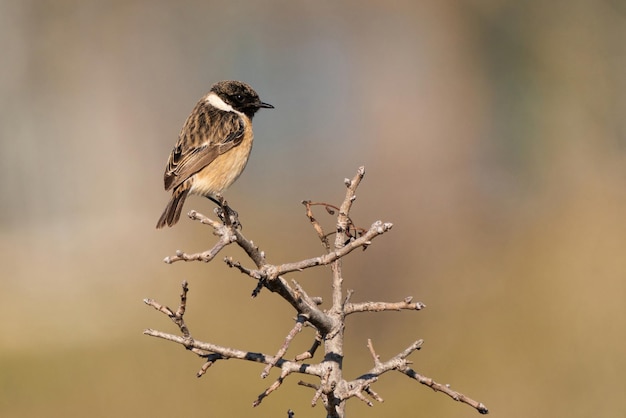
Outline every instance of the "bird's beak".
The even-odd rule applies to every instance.
[[[259,108],[263,108],[274,109],[274,106],[268,103],[262,102],[260,102],[258,106]]]

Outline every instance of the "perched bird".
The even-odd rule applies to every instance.
[[[213,85],[208,93],[198,102],[186,121],[178,137],[176,144],[169,157],[164,176],[164,186],[167,191],[172,190],[172,197],[155,227],[173,226],[179,219],[185,199],[190,194],[205,196],[222,207],[223,201],[221,195],[240,175],[247,164],[253,141],[252,118],[261,107],[271,109],[275,107],[261,101],[258,95],[248,84],[237,81],[222,81]]]

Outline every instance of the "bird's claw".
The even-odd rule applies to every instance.
[[[224,224],[228,226],[232,226],[238,229],[243,228],[238,218],[238,213],[233,209],[224,201],[221,206],[216,208],[215,212],[218,217]]]

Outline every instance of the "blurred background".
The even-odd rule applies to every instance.
[[[141,302],[146,296],[176,307],[182,279],[190,282],[187,322],[195,338],[247,350],[275,353],[293,323],[293,310],[269,291],[250,300],[254,282],[219,262],[165,265],[161,260],[179,249],[192,252],[208,249],[216,241],[210,230],[183,217],[175,229],[153,229],[168,199],[161,182],[166,159],[189,112],[215,81],[234,78],[250,83],[276,110],[259,112],[255,119],[256,144],[247,170],[226,196],[239,213],[244,233],[267,252],[269,262],[280,263],[316,256],[323,251],[299,201],[306,199],[339,203],[344,195],[343,179],[366,167],[352,218],[365,228],[378,219],[395,224],[392,231],[344,261],[345,286],[355,290],[353,300],[400,300],[409,295],[428,305],[424,311],[350,316],[346,333],[345,376],[352,379],[373,366],[365,344],[370,337],[383,360],[395,355],[419,337],[426,342],[411,358],[417,371],[488,405],[493,416],[625,416],[626,320],[626,4],[622,1],[314,1],[70,1],[0,0],[0,192],[0,415],[4,417],[219,416],[284,417],[290,407],[298,418],[324,416],[323,406],[309,407],[313,391],[296,385],[301,376],[292,376],[255,410],[250,404],[279,374],[260,380],[262,365],[233,361],[218,363],[200,380],[194,376],[203,361],[174,344],[141,335],[144,327],[177,332],[167,318]],[[411,413],[435,417],[470,417],[478,413],[397,373],[390,373],[373,387],[386,401],[371,408],[354,399],[347,405],[350,417],[400,416]],[[320,268],[293,276],[312,294],[329,298],[330,269]],[[210,215],[214,206],[206,199],[191,197],[185,207]],[[291,356],[310,347],[313,333],[306,329],[293,345]],[[222,252],[251,265],[241,250],[231,246]],[[333,219],[320,210],[316,215],[329,228]]]

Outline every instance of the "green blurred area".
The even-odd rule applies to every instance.
[[[0,190],[4,198],[0,210],[0,417],[284,416],[290,407],[298,418],[324,416],[323,407],[310,408],[311,390],[296,385],[299,376],[292,376],[255,410],[251,403],[278,375],[261,381],[262,365],[233,361],[217,363],[201,380],[194,377],[202,362],[177,345],[141,335],[144,328],[176,331],[167,318],[141,303],[146,296],[175,307],[182,279],[190,282],[187,322],[197,339],[253,351],[276,352],[293,323],[293,310],[268,291],[250,300],[255,283],[219,262],[166,265],[160,260],[180,249],[190,252],[208,249],[215,240],[209,230],[184,218],[173,230],[157,231],[153,228],[169,196],[161,189],[164,164],[186,115],[215,80],[239,79],[250,83],[276,110],[260,112],[255,119],[256,142],[250,164],[226,197],[240,215],[244,230],[275,264],[312,257],[322,250],[299,202],[306,199],[339,203],[344,193],[343,178],[353,176],[359,164],[367,167],[352,217],[358,225],[368,226],[377,219],[395,223],[392,231],[344,261],[345,286],[355,290],[353,300],[400,300],[410,295],[428,305],[424,311],[351,316],[346,333],[345,376],[353,378],[372,367],[365,343],[370,337],[383,360],[392,357],[418,338],[426,339],[422,350],[412,355],[415,370],[486,404],[494,416],[621,416],[625,415],[626,269],[626,8],[621,1],[576,2],[504,1],[291,2],[278,0],[185,2],[147,1],[31,1],[0,1]],[[386,401],[371,408],[356,400],[347,405],[350,417],[398,416],[411,413],[450,417],[476,416],[476,412],[393,372],[373,386]],[[329,299],[330,269],[321,268],[292,276],[310,293]],[[308,329],[294,343],[291,354],[308,349],[313,339]],[[212,207],[206,199],[190,198],[186,206],[210,215]],[[229,247],[222,253],[248,263],[240,249]],[[329,227],[333,219],[321,212],[317,216]]]

